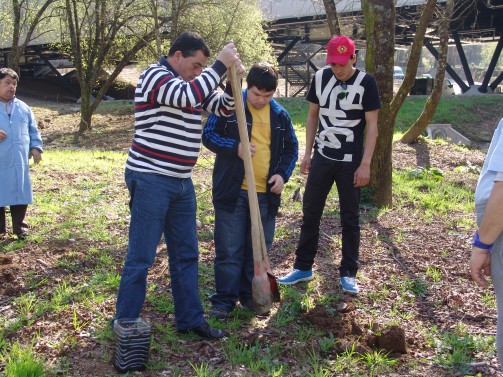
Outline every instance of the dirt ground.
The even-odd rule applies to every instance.
[[[460,375],[431,365],[436,349],[411,323],[421,322],[427,327],[437,326],[442,329],[455,329],[460,322],[474,335],[494,334],[496,330],[496,309],[487,307],[480,299],[482,291],[470,281],[467,265],[471,232],[434,219],[426,223],[410,215],[406,208],[393,208],[382,213],[379,218],[362,224],[361,265],[361,294],[357,297],[342,295],[338,285],[337,268],[339,261],[337,238],[340,234],[340,224],[334,219],[326,216],[322,222],[320,247],[315,266],[315,273],[325,278],[315,289],[320,293],[341,295],[342,299],[332,307],[333,311],[324,306],[317,306],[299,319],[310,323],[324,334],[332,334],[341,342],[325,357],[332,359],[347,347],[356,344],[356,351],[365,352],[379,347],[393,353],[400,361],[393,376],[414,376]],[[46,148],[94,148],[126,151],[131,140],[133,127],[132,112],[123,114],[97,114],[92,132],[77,139],[73,137],[77,128],[79,107],[75,103],[48,101],[26,95],[23,99],[36,109]],[[28,243],[14,254],[0,254],[0,313],[7,318],[15,313],[10,305],[12,298],[26,291],[26,280],[34,266],[39,266],[49,275],[60,273],[50,256],[64,252],[67,245],[49,241],[44,247]],[[411,146],[395,143],[393,151],[393,165],[398,169],[420,166],[436,168],[451,173],[448,178],[471,187],[476,185],[476,175],[457,175],[453,170],[459,166],[482,166],[484,151],[461,149],[422,140]],[[425,274],[427,267],[436,266],[443,273],[441,282],[428,282],[428,294],[417,299],[414,309],[415,316],[385,330],[387,314],[395,305],[396,291],[377,301],[365,293],[372,289],[389,286],[390,275],[404,276],[414,279]],[[46,343],[37,345],[36,349],[53,362],[64,355],[69,359],[71,376],[98,376],[115,375],[111,361],[102,357],[111,347],[86,334],[78,340],[78,347],[56,350]],[[165,354],[152,350],[151,359],[168,361],[171,367],[186,367],[187,360],[204,361],[224,369],[221,376],[240,376],[246,374],[241,366],[225,364],[221,349],[209,341],[181,341],[189,353],[169,352]],[[286,346],[280,357],[295,371],[295,366],[307,357],[305,345],[299,345],[293,335],[297,328],[279,329],[267,327],[268,318],[258,319],[258,326],[238,330],[240,338],[252,344],[258,339],[265,343],[269,337],[279,341]],[[296,239],[282,239],[275,242],[270,257],[276,275],[280,276],[291,270]],[[65,330],[53,315],[41,319],[17,336],[29,339],[36,330],[53,331],[55,339]],[[495,355],[480,355],[481,364],[471,369],[473,373],[480,372],[484,376],[497,376],[498,364]],[[165,267],[166,260],[159,257],[148,278],[154,283],[166,285]],[[300,215],[290,216],[279,213],[276,227],[300,227]],[[151,307],[146,306],[145,316],[151,323],[174,320],[164,318]],[[171,376],[168,370],[142,372],[143,376]],[[113,316],[114,303],[107,302],[100,310]],[[212,265],[212,253],[201,256],[201,263]],[[202,246],[213,251],[212,241],[201,241]],[[366,217],[370,209],[362,208],[362,216]],[[373,308],[374,315],[361,308]],[[198,170],[195,174],[209,174],[204,170]],[[114,138],[113,146],[109,145],[111,133]],[[284,205],[289,205],[290,198],[284,198]],[[338,319],[334,319],[333,310],[339,313]],[[298,289],[303,292],[307,287],[300,285]],[[185,369],[187,376],[194,371]],[[302,371],[291,375],[302,376]],[[318,347],[315,341],[309,346]]]

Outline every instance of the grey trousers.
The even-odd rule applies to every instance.
[[[497,305],[497,328],[496,343],[499,362],[501,370],[503,371],[503,232],[495,242],[493,247],[491,250],[491,279],[495,289]],[[482,220],[485,208],[485,205],[480,205],[476,207],[477,219],[477,223],[479,226]]]

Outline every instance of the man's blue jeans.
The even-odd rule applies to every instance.
[[[171,288],[174,300],[176,326],[179,331],[195,327],[204,322],[203,311],[198,292],[198,248],[196,228],[196,196],[191,178],[184,179],[148,173],[143,173],[126,169],[125,178],[130,194],[131,221],[129,231],[129,246],[119,288],[116,306],[116,319],[125,318],[138,318],[145,300],[148,271],[155,259],[157,246],[163,233],[166,241],[169,260],[169,267],[171,279]]]
[[[242,301],[252,297],[252,281],[254,274],[253,252],[251,234],[251,223],[247,190],[240,190],[235,210],[231,212],[220,209],[215,209],[215,225],[214,236],[216,257],[214,263],[216,293],[210,299],[214,307],[223,309],[229,313],[234,307],[238,299]],[[274,235],[275,221],[275,216],[268,215],[268,201],[265,193],[259,193],[258,198],[267,251],[271,247]]]

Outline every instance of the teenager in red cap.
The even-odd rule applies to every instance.
[[[293,269],[289,274],[277,280],[281,284],[289,285],[313,279],[312,268],[318,247],[320,222],[327,197],[335,181],[339,196],[342,231],[342,257],[339,269],[342,288],[344,292],[356,294],[360,291],[355,277],[358,270],[360,238],[359,209],[361,188],[370,182],[370,166],[378,134],[377,123],[380,101],[377,85],[374,77],[355,68],[356,57],[354,41],[345,36],[338,36],[331,39],[327,46],[326,67],[314,75],[307,98],[310,103],[306,124],[306,150],[300,167],[301,172],[308,175],[303,202],[303,217],[300,237]]]

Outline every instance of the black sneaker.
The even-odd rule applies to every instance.
[[[223,308],[213,307],[209,313],[208,314],[209,317],[214,318],[221,321],[226,319],[229,317],[229,313],[225,310]]]
[[[201,324],[193,328],[182,330],[178,330],[179,333],[185,334],[190,333],[194,333],[203,338],[211,340],[224,338],[229,334],[224,330],[213,328],[205,321]]]

